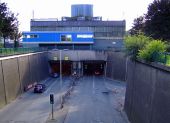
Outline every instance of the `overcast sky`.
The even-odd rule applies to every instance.
[[[20,31],[30,31],[30,21],[33,17],[33,10],[34,12],[34,18],[60,18],[63,16],[71,16],[71,4],[93,4],[93,8],[94,16],[102,16],[104,21],[105,20],[120,20],[125,19],[126,21],[126,30],[129,30],[131,27],[134,19],[142,15],[147,12],[147,8],[149,4],[153,2],[155,0],[0,0],[2,2],[6,2],[11,11],[12,11],[19,14],[18,19],[20,23]]]

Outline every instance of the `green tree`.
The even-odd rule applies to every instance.
[[[153,40],[149,37],[144,36],[143,34],[140,34],[138,35],[129,36],[125,37],[125,41],[126,53],[131,56],[132,56],[132,59],[136,59],[138,54],[139,50],[143,49],[145,46],[146,45],[151,41]]]
[[[17,27],[16,25],[15,28],[13,32],[12,33],[10,38],[13,40],[14,40],[14,46],[15,48],[19,47],[19,41],[22,36],[22,35],[21,31],[20,33],[18,28],[19,22],[16,23]]]
[[[154,2],[149,5],[147,15],[146,13],[145,20],[146,18],[145,26],[146,24],[145,29],[145,34],[150,36],[154,38],[155,39],[160,39],[170,41],[170,36],[169,32],[170,28],[170,0],[154,0]]]
[[[6,16],[7,12],[7,7],[5,3],[0,3],[0,35],[2,38],[2,30],[4,26],[4,20]]]
[[[140,32],[144,32],[145,18],[142,16],[139,17],[135,19],[134,18],[133,27],[129,30],[131,31],[129,31],[131,35],[136,35],[142,33]]]
[[[0,33],[1,35],[4,39],[4,47],[6,47],[5,44],[5,39],[10,37],[13,33],[14,31],[18,30],[18,24],[17,15],[16,15],[10,11],[9,12],[9,8],[8,8],[6,3],[0,3]]]
[[[130,29],[130,34],[135,35],[133,34],[137,34],[141,32],[142,32],[146,35],[153,38],[154,39],[156,39],[164,41],[169,41],[170,43],[170,37],[169,33],[170,27],[170,0],[155,0],[148,6],[148,10],[147,12],[144,16],[140,16],[140,17],[135,19],[133,25],[132,29]]]

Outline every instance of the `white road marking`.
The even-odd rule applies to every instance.
[[[55,80],[48,88],[44,93],[45,94],[49,93],[52,89],[56,83],[57,80]]]
[[[94,79],[95,81],[95,76],[93,74],[93,94],[95,94],[95,82]]]

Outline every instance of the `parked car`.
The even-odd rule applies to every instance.
[[[43,93],[46,89],[46,85],[44,84],[36,84],[34,87],[34,93]]]
[[[59,74],[57,73],[52,73],[51,76],[55,78],[58,78],[59,76]]]

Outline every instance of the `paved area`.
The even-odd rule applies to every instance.
[[[83,77],[83,78],[79,80],[78,84],[75,86],[73,91],[69,97],[68,97],[63,109],[61,110],[56,110],[54,120],[50,120],[50,117],[47,123],[127,123],[124,116],[120,115],[123,108],[125,92],[125,83],[109,80],[102,77],[88,76],[90,77]]]
[[[61,94],[60,83],[58,78],[50,78],[45,81],[44,81],[48,87],[47,86],[47,90],[43,93],[41,94],[37,94],[33,93],[33,90],[31,90],[17,98],[17,99],[0,110],[0,123],[45,123],[49,116],[51,111],[51,107],[49,101],[49,97],[50,93],[53,93],[55,97],[56,100],[58,100]],[[69,84],[70,80],[69,78],[63,78],[63,88],[67,88],[67,87],[70,83]],[[57,101],[56,102],[57,104]]]
[[[31,90],[17,98],[17,99],[0,110],[0,123],[127,123],[123,116],[120,114],[123,108],[125,92],[125,83],[109,80],[102,77],[92,76],[85,76],[80,79],[74,87],[70,94],[67,97],[65,101],[63,109],[58,108],[60,107],[61,96],[67,91],[71,84],[70,77],[63,77],[63,83],[61,88],[59,79],[50,78],[43,82],[48,86],[46,91],[41,94],[36,94]],[[52,92],[55,96],[54,113],[54,120],[51,120],[51,106],[49,103],[49,96]]]

